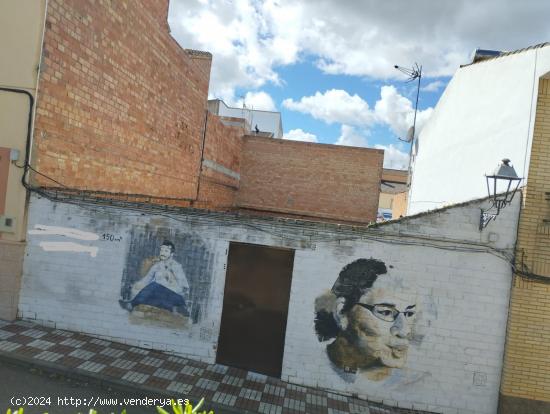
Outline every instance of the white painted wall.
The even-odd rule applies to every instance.
[[[414,162],[408,214],[413,214],[442,206],[486,196],[487,192],[484,174],[492,172],[502,158],[510,158],[519,176],[527,177],[539,79],[550,71],[550,45],[478,63],[458,69],[444,92],[431,117],[419,135],[419,151]]]
[[[248,108],[235,108],[227,106],[224,102],[220,100],[219,103],[217,115],[230,117],[243,118],[248,122],[252,131],[254,131],[256,124],[260,131],[274,133],[273,138],[281,138],[283,134],[282,126],[281,113],[279,112],[257,110]]]
[[[171,351],[213,363],[220,323],[228,245],[230,241],[296,248],[284,354],[282,379],[291,382],[357,394],[364,398],[402,407],[422,408],[444,413],[496,413],[512,270],[507,262],[491,253],[498,249],[513,252],[519,207],[519,198],[482,232],[478,231],[479,209],[483,202],[475,202],[369,229],[265,219],[251,219],[212,215],[142,215],[138,212],[99,206],[79,206],[52,202],[33,196],[31,202],[28,242],[20,304],[21,317],[60,328],[84,332],[137,345]],[[371,381],[359,375],[353,382],[345,382],[334,371],[325,353],[327,342],[319,342],[314,329],[314,302],[319,295],[331,288],[343,266],[357,259],[373,257],[391,266],[388,275],[402,279],[402,290],[415,289],[424,312],[417,325],[425,336],[421,342],[411,346],[405,368],[396,370],[384,381]],[[181,330],[129,324],[127,312],[117,304],[127,249],[128,235],[133,227],[147,225],[153,231],[160,226],[198,234],[212,252],[212,285],[207,315],[200,323]],[[44,242],[70,242],[87,247],[78,251],[44,251]],[[55,226],[73,229],[69,234],[45,234],[31,230],[41,225]],[[90,234],[100,236],[105,232],[123,237],[121,242],[90,238]],[[485,380],[474,386],[474,375]]]

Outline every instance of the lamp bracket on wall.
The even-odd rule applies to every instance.
[[[494,221],[502,209],[511,203],[518,188],[523,178],[518,177],[509,159],[505,158],[492,175],[485,175],[486,179],[488,194],[492,204],[488,209],[481,209],[479,228],[481,232],[491,221]],[[499,189],[499,182],[503,185]]]

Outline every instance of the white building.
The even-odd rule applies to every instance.
[[[492,172],[502,158],[510,158],[518,176],[527,178],[537,101],[539,79],[550,76],[550,42],[515,51],[498,53],[496,57],[475,55],[472,62],[459,68],[446,88],[429,121],[420,133],[412,166],[413,173],[407,214],[412,214],[471,199],[485,196],[487,192],[484,174]]]
[[[262,133],[274,138],[282,138],[283,134],[282,120],[280,112],[257,110],[249,108],[236,108],[227,106],[222,100],[218,99],[208,100],[208,107],[209,111],[217,115],[221,116],[239,118],[245,119],[250,128],[251,132],[256,132],[256,126],[260,133]]]

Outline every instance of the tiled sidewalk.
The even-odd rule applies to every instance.
[[[175,356],[159,351],[142,349],[119,343],[102,340],[82,334],[48,328],[25,321],[9,322],[0,321],[0,354],[4,359],[11,358],[46,368],[54,368],[59,371],[125,386],[148,393],[169,395],[180,398],[189,398],[194,401],[202,397],[211,402],[216,412],[280,414],[342,414],[346,413],[367,414],[392,414],[421,413],[420,411],[392,408],[316,389],[293,385],[274,378],[222,365],[211,365]]]

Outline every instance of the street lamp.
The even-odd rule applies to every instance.
[[[520,185],[522,178],[518,177],[516,172],[509,159],[505,158],[502,162],[495,170],[492,175],[485,175],[487,187],[488,195],[492,205],[486,210],[481,209],[480,222],[479,227],[480,231],[487,226],[490,221],[496,219],[496,217],[505,206],[511,203]]]

